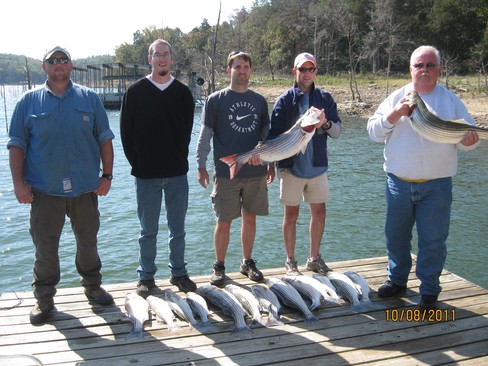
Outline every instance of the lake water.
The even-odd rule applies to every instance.
[[[386,255],[383,231],[385,211],[384,185],[385,175],[382,169],[382,144],[370,142],[366,129],[366,119],[342,115],[343,133],[340,138],[329,142],[330,163],[329,176],[332,199],[327,206],[326,228],[321,251],[325,263]],[[485,262],[488,258],[488,143],[484,140],[475,151],[460,153],[458,174],[454,179],[454,199],[452,209],[452,221],[448,245],[447,269],[483,287],[488,289],[488,275]],[[119,136],[119,111],[109,111],[109,116],[112,128],[116,136],[114,143],[115,155],[114,178],[109,196],[100,198],[101,226],[99,234],[99,251],[103,266],[103,280],[104,284],[137,281],[138,249],[138,234],[139,228],[136,212],[133,178],[123,153]],[[7,140],[7,126],[15,104],[21,94],[20,88],[7,86],[0,90],[0,145],[0,287],[0,293],[30,289],[34,252],[28,228],[30,206],[19,204],[14,196],[8,161]],[[187,235],[186,259],[190,276],[210,274],[214,256],[213,241],[214,217],[209,196],[211,188],[203,189],[196,180],[195,146],[200,125],[200,110],[196,110],[195,123],[191,145],[189,178],[190,198],[186,229]],[[258,263],[258,268],[284,267],[285,254],[281,230],[283,209],[279,201],[279,188],[276,180],[269,188],[270,216],[258,217],[257,232],[253,254]],[[59,288],[78,286],[79,280],[74,263],[74,238],[67,220],[60,244],[62,276]],[[300,265],[305,262],[309,250],[308,233],[309,212],[307,206],[302,204],[297,232],[296,256]],[[226,260],[227,272],[238,271],[241,252],[239,238],[241,221],[234,221],[231,231],[231,240]],[[167,266],[167,234],[164,211],[162,211],[157,262],[159,268],[156,278],[166,278],[170,275]],[[412,246],[416,248],[415,238]]]

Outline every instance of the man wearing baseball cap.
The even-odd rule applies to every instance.
[[[271,120],[271,128],[267,140],[275,138],[293,126],[296,122],[310,107],[320,111],[320,123],[316,124],[315,133],[304,152],[278,162],[278,174],[280,182],[280,202],[285,206],[282,230],[287,258],[285,265],[287,275],[301,275],[295,258],[296,226],[299,214],[300,203],[302,199],[309,204],[311,215],[309,227],[310,252],[306,262],[306,269],[318,273],[325,274],[331,270],[323,261],[320,254],[320,246],[325,226],[326,204],[330,197],[327,175],[328,164],[327,149],[327,140],[329,136],[335,139],[339,138],[341,131],[341,122],[338,115],[336,103],[328,92],[315,87],[314,81],[318,71],[317,59],[312,54],[305,52],[296,56],[292,72],[295,76],[295,81],[293,86],[279,97],[274,105]]]
[[[24,94],[18,102],[12,116],[7,145],[15,194],[19,204],[30,204],[30,232],[35,249],[32,289],[37,302],[30,313],[30,323],[35,324],[45,323],[54,307],[54,298],[61,275],[59,256],[60,240],[66,217],[69,217],[76,243],[75,262],[87,299],[101,305],[113,304],[113,297],[102,288],[101,262],[97,247],[97,236],[100,225],[100,214],[98,208],[98,197],[107,195],[111,186],[113,159],[112,139],[114,135],[110,128],[106,112],[97,94],[92,90],[72,82],[70,76],[73,67],[70,54],[66,49],[56,46],[44,54],[41,66],[47,77],[45,84]]]
[[[55,47],[47,51],[46,52],[43,57],[43,64],[47,60],[51,58],[51,56],[57,52],[65,53],[64,54],[67,59],[71,60],[71,58],[70,54],[65,48],[58,46]]]

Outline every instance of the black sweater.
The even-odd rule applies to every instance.
[[[186,174],[189,170],[188,157],[194,114],[194,103],[192,95],[188,87],[175,79],[168,88],[163,91],[159,89],[145,77],[130,86],[124,95],[120,115],[120,132],[124,152],[132,168],[130,173],[139,178],[168,178]]]

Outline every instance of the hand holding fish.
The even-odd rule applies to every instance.
[[[466,134],[463,138],[460,143],[465,146],[469,146],[473,145],[479,141],[479,137],[477,133],[472,131],[470,131],[466,133]]]
[[[388,121],[392,124],[395,124],[400,118],[404,116],[408,117],[412,114],[414,107],[415,109],[415,105],[412,101],[407,95],[403,98],[395,105],[393,109],[387,117]]]
[[[319,122],[315,123],[314,126],[316,128],[320,128],[327,123],[328,123],[325,113],[324,109],[319,109],[315,107],[311,107],[310,109],[316,112],[317,117],[319,120]]]
[[[305,151],[308,143],[315,132],[315,125],[321,126],[324,122],[325,118],[324,112],[312,107],[304,113],[292,127],[274,139],[266,141],[257,145],[254,149],[238,154],[234,154],[220,158],[221,161],[229,165],[230,171],[230,180],[235,177],[243,165],[249,163],[249,161],[254,155],[255,163],[257,158],[255,155],[258,155],[262,163],[271,163],[282,160]],[[308,126],[312,126],[311,131],[304,130]],[[321,114],[323,120],[318,119]]]

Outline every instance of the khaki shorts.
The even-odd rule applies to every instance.
[[[241,216],[241,213],[246,213],[263,216],[268,214],[268,189],[266,179],[266,175],[262,177],[252,178],[233,179],[218,177],[214,177],[213,190],[211,195],[214,212],[218,220],[225,221],[231,221]]]
[[[325,173],[313,178],[302,178],[294,176],[288,169],[279,169],[278,172],[280,184],[280,202],[285,205],[290,206],[298,206],[303,198],[303,201],[309,203],[324,203],[330,201],[330,194],[327,174]]]

